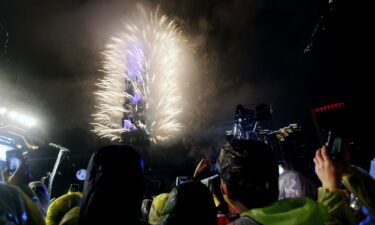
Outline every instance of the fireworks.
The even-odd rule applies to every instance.
[[[123,133],[139,130],[145,131],[152,141],[166,140],[174,136],[182,127],[178,117],[182,110],[181,84],[179,82],[179,78],[182,72],[184,64],[184,52],[188,49],[187,44],[176,24],[164,15],[160,16],[157,9],[155,13],[147,13],[142,7],[138,7],[137,16],[133,22],[127,21],[124,25],[124,31],[111,39],[104,52],[104,61],[103,66],[104,78],[98,81],[97,85],[99,89],[95,94],[97,98],[97,112],[93,116],[94,131],[98,136],[120,141]]]

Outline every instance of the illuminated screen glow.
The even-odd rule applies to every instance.
[[[14,148],[10,146],[6,145],[0,144],[0,161],[6,161],[6,152],[10,150],[13,150]]]

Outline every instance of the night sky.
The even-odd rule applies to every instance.
[[[186,121],[189,128],[185,135],[195,137],[222,137],[225,130],[229,128],[236,104],[244,104],[250,106],[261,103],[272,103],[275,114],[269,123],[270,128],[277,128],[296,121],[306,128],[306,136],[312,143],[316,142],[313,130],[309,109],[314,106],[341,101],[353,102],[362,96],[353,94],[355,82],[337,72],[336,26],[338,18],[336,12],[332,12],[325,25],[325,30],[317,33],[311,51],[304,55],[304,50],[319,19],[328,5],[327,0],[290,0],[286,1],[270,0],[204,0],[159,0],[151,1],[89,0],[31,0],[27,1],[13,0],[3,0],[0,4],[0,20],[9,34],[9,39],[6,54],[0,44],[0,100],[5,104],[23,108],[38,116],[41,121],[40,127],[35,132],[41,143],[56,142],[71,149],[74,157],[84,165],[91,152],[108,142],[99,139],[89,132],[92,128],[90,122],[95,103],[93,97],[94,83],[104,75],[100,71],[102,57],[100,53],[111,36],[118,32],[123,20],[134,11],[135,4],[140,3],[152,9],[159,5],[162,12],[174,19],[195,49],[197,59],[201,62],[200,69],[201,82],[193,87],[195,93],[194,106],[189,113],[195,116],[193,121]],[[175,148],[173,155],[194,160],[204,153],[184,151],[180,153]],[[57,154],[46,148],[39,153],[41,158]],[[0,41],[5,42],[4,30],[0,30]]]

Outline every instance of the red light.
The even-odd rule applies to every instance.
[[[319,113],[333,111],[337,110],[342,109],[345,107],[345,103],[341,102],[339,103],[337,103],[326,106],[321,107],[317,108],[315,108],[314,107],[313,112]]]

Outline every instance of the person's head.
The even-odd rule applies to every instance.
[[[100,149],[93,154],[88,165],[87,176],[84,184],[83,197],[79,222],[79,225],[114,224],[129,224],[133,225],[138,224],[141,218],[141,205],[144,193],[143,161],[140,155],[130,146],[112,145]]]
[[[18,189],[14,186],[8,185],[0,181],[0,224],[25,224],[27,223],[27,219],[28,218],[23,215],[27,215],[27,209],[20,190]]]
[[[271,149],[265,144],[259,141],[247,140],[232,140],[224,145],[218,159],[218,169],[221,180],[223,194],[237,207],[239,202],[242,208],[247,208],[247,209],[263,207],[277,200],[278,194],[278,167],[274,160],[274,159]]]
[[[10,224],[14,225],[19,224],[44,224],[44,219],[39,209],[29,197],[29,196],[16,186],[10,185],[0,182],[0,224]]]
[[[29,186],[38,198],[40,202],[42,208],[45,214],[47,211],[50,203],[50,199],[47,186],[42,182],[40,181],[34,181],[29,183]]]
[[[216,211],[212,195],[206,186],[200,182],[194,181],[188,181],[174,188],[170,194],[168,199],[164,207],[161,218],[160,225],[186,225],[190,224],[203,225],[217,225]]]

